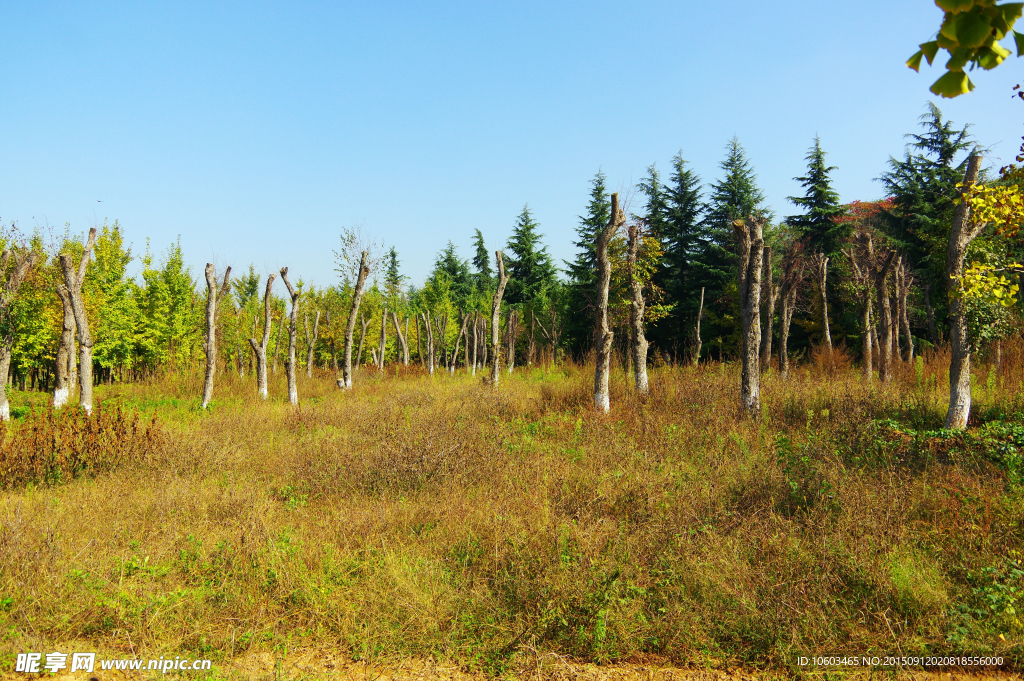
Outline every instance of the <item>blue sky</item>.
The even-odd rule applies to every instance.
[[[149,237],[157,253],[178,238],[196,277],[207,261],[269,271],[288,265],[293,276],[324,286],[335,282],[333,255],[342,226],[358,225],[398,249],[404,273],[419,283],[449,239],[469,258],[472,230],[481,229],[491,249],[503,246],[523,205],[528,202],[553,257],[571,260],[576,226],[587,201],[589,182],[600,167],[613,189],[628,191],[654,162],[664,171],[679,149],[707,183],[717,178],[727,139],[738,135],[774,211],[786,216],[813,137],[819,134],[843,201],[880,197],[878,177],[890,155],[902,155],[904,134],[915,130],[941,67],[909,71],[902,63],[936,31],[942,14],[930,0],[753,2],[734,0],[660,3],[283,3],[101,3],[0,2],[0,96],[0,218],[26,231],[45,225],[77,231],[118,219],[138,255]],[[994,164],[1011,160],[1024,133],[1024,103],[1010,97],[1023,63],[1014,57],[993,72],[972,74],[976,92],[937,104],[956,123],[972,123],[975,138],[991,148]]]

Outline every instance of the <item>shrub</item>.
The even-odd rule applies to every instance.
[[[155,415],[149,425],[141,424],[139,412],[124,412],[120,407],[105,409],[99,404],[90,416],[77,409],[49,410],[40,414],[31,414],[18,426],[0,422],[0,487],[8,489],[30,483],[52,485],[64,483],[74,478],[109,471],[129,463],[136,463],[153,457],[165,445],[165,436],[157,425]]]

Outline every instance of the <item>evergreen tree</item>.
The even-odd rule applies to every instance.
[[[907,147],[903,161],[890,157],[889,170],[880,177],[888,195],[893,198],[892,207],[882,214],[883,228],[896,245],[925,276],[924,284],[931,284],[933,291],[945,291],[945,260],[949,229],[954,208],[953,200],[957,195],[956,184],[963,181],[969,152],[977,146],[968,133],[969,125],[957,130],[951,121],[944,120],[941,111],[930,102],[927,112],[920,118],[924,133],[907,135],[912,141]]]
[[[529,304],[545,298],[556,282],[556,270],[546,247],[541,245],[541,236],[538,230],[539,224],[534,221],[528,207],[524,206],[523,210],[519,216],[507,245],[506,266],[509,276],[508,288],[505,295],[509,305]]]
[[[690,290],[698,296],[701,288],[705,288],[705,319],[701,331],[707,340],[703,347],[711,349],[716,338],[728,340],[730,348],[719,347],[719,353],[732,351],[738,341],[736,324],[732,322],[738,312],[734,309],[737,302],[726,292],[735,293],[737,258],[735,252],[732,221],[758,211],[771,215],[764,207],[764,195],[756,183],[756,176],[735,136],[726,146],[727,156],[720,166],[724,173],[722,180],[712,183],[705,217],[701,224],[701,237],[696,254],[691,262],[692,284]]]
[[[474,280],[470,272],[468,262],[459,258],[453,243],[449,241],[446,247],[437,256],[429,281],[436,289],[443,288],[450,293],[453,304],[457,307],[464,307],[469,303],[474,292]]]
[[[396,249],[393,245],[386,256],[385,287],[385,292],[389,300],[391,305],[395,305],[401,299],[402,283],[405,277],[400,274],[399,267],[399,262]]]
[[[825,154],[820,145],[820,139],[816,136],[814,142],[807,155],[808,171],[806,176],[794,178],[806,189],[804,197],[788,197],[789,201],[804,209],[805,214],[786,218],[788,224],[797,230],[811,252],[820,252],[832,258],[840,252],[852,229],[852,223],[836,221],[847,212],[839,203],[839,196],[831,186],[830,172],[837,168],[825,165]]]
[[[593,319],[597,264],[595,241],[597,232],[606,225],[610,217],[611,204],[606,185],[606,176],[599,170],[591,181],[591,192],[586,215],[579,218],[580,222],[576,229],[578,240],[574,242],[578,252],[574,262],[565,262],[568,281],[564,297],[565,309],[562,316],[564,321],[564,341],[569,353],[579,356],[590,349],[594,325]]]
[[[647,198],[645,209],[645,217],[648,227],[654,235],[662,236],[665,232],[668,207],[666,187],[661,183],[660,176],[654,163],[647,168],[647,176],[641,180],[638,188]]]
[[[695,288],[693,262],[701,246],[701,220],[706,208],[701,199],[700,178],[687,167],[681,151],[672,160],[672,173],[664,190],[664,214],[661,236],[665,251],[661,266],[655,273],[655,284],[665,291],[673,307],[670,315],[651,330],[651,339],[661,347],[674,350],[677,355],[683,350],[680,346],[690,334],[696,316],[700,293],[699,285]]]
[[[488,291],[492,288],[494,276],[491,264],[491,255],[486,247],[482,233],[479,229],[474,229],[475,233],[473,238],[474,254],[472,261],[475,270],[474,277],[478,292],[484,292]]]

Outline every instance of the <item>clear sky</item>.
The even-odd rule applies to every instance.
[[[359,225],[398,250],[404,274],[419,283],[449,239],[467,259],[474,228],[481,229],[491,250],[504,245],[522,205],[529,203],[555,259],[572,259],[576,225],[586,206],[590,179],[602,168],[613,190],[627,191],[653,162],[663,171],[679,149],[707,183],[717,177],[727,140],[738,135],[776,214],[788,215],[814,134],[820,134],[842,201],[880,197],[879,176],[925,110],[929,85],[944,72],[939,65],[916,74],[903,63],[937,28],[942,14],[930,0],[800,0],[776,2],[725,0],[614,3],[494,2],[143,2],[133,3],[9,2],[0,3],[0,218],[23,229],[70,224],[73,232],[118,219],[138,255],[149,237],[157,254],[178,238],[195,277],[207,261],[269,271],[288,265],[293,276],[324,286],[335,282],[333,255],[342,226]],[[994,165],[1012,159],[1024,133],[1024,103],[1010,96],[1024,65],[1015,55],[993,72],[974,73],[975,93],[936,103],[955,123],[972,123],[975,138],[991,148]]]

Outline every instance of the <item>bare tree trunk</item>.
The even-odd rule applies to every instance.
[[[276,338],[272,369],[273,374],[276,375],[277,363],[279,354],[281,337],[284,326],[284,312],[283,310],[279,321],[278,332]]]
[[[63,315],[63,328],[56,355],[55,370],[56,377],[53,404],[54,409],[60,409],[66,404],[70,394],[70,372],[74,362],[74,340],[76,328],[73,308],[70,295],[65,285],[61,283],[56,286],[56,292],[62,303]]]
[[[421,336],[420,315],[415,313],[417,337],[417,354],[422,366],[426,367],[426,362],[422,350]]]
[[[356,320],[359,316],[359,308],[366,280],[369,273],[369,251],[362,251],[356,285],[353,294],[352,304],[346,326],[344,355],[342,370],[343,374],[338,383],[339,387],[347,390],[352,388],[352,361],[353,339]],[[363,335],[360,339],[358,353],[357,364],[362,355],[363,336],[365,335],[366,323],[363,321]]]
[[[409,355],[406,336],[402,332],[396,311],[392,311],[392,321],[396,332],[396,336],[400,344],[402,357],[404,366],[408,366],[409,362]]]
[[[518,311],[514,309],[510,309],[508,318],[507,329],[507,347],[506,360],[508,373],[512,374],[515,364],[515,347],[519,329],[518,322]]]
[[[427,364],[427,370],[429,375],[433,375],[434,371],[435,353],[432,322],[429,311],[423,311],[423,319],[427,334],[426,346]]]
[[[10,322],[10,306],[16,298],[22,284],[39,257],[39,253],[35,251],[17,254],[10,249],[5,249],[0,257],[0,275],[2,282],[0,289],[0,421],[10,421],[10,406],[8,401],[7,390],[14,338]],[[8,265],[14,257],[14,265],[8,275]],[[83,259],[88,258],[88,250]],[[86,247],[91,248],[91,241]],[[94,228],[90,234],[95,235]]]
[[[608,300],[611,270],[611,265],[608,255],[608,243],[625,221],[625,215],[619,207],[618,194],[614,192],[611,196],[611,215],[608,223],[597,235],[595,244],[598,268],[598,302],[595,335],[596,343],[596,361],[594,391],[594,405],[599,412],[607,413],[610,409],[609,379],[610,375],[610,359],[614,338],[614,334],[608,320]]]
[[[460,319],[460,329],[456,339],[456,341],[449,366],[449,373],[454,374],[455,372],[461,341],[466,332],[466,326],[469,319],[469,316],[459,309]],[[467,350],[468,348],[468,339],[467,341]]]
[[[702,286],[700,298],[699,308],[694,330],[694,345],[692,361],[694,366],[698,366],[702,347],[701,325],[705,294],[705,287]]]
[[[902,262],[897,277],[897,291],[900,311],[899,318],[900,329],[904,338],[903,355],[905,361],[912,362],[914,358],[914,348],[913,339],[909,322],[908,305],[909,294],[914,280],[905,266]]]
[[[740,249],[740,257],[738,277],[740,299],[742,368],[741,375],[741,412],[752,419],[760,416],[760,307],[761,279],[764,252],[763,233],[766,218],[751,215],[744,220],[736,220],[733,224]]]
[[[386,305],[382,307],[381,316],[381,320],[379,340],[378,365],[378,371],[383,373],[384,369],[384,362],[386,346],[386,325],[388,310]]]
[[[259,395],[264,400],[268,399],[267,360],[267,351],[270,339],[272,320],[272,287],[277,275],[272,273],[268,277],[264,299],[264,325],[261,343],[257,344],[256,338],[250,338],[249,342],[253,350],[256,360],[255,370]]]
[[[781,296],[782,304],[780,319],[780,329],[779,352],[780,376],[784,379],[788,378],[789,365],[788,352],[788,337],[794,310],[796,305],[797,289],[794,287],[787,291]]]
[[[876,286],[880,309],[879,350],[879,378],[883,383],[891,380],[892,374],[892,354],[893,350],[892,335],[892,327],[893,323],[891,306],[888,291],[888,278],[895,256],[895,252],[890,252],[883,263],[876,271]]]
[[[529,368],[533,364],[535,357],[535,334],[536,322],[534,308],[531,305],[530,312],[530,332],[527,351],[527,365]]]
[[[288,334],[289,341],[288,352],[288,357],[285,364],[289,400],[290,404],[298,406],[298,399],[296,373],[296,351],[297,327],[300,293],[293,288],[288,278],[288,268],[284,267],[279,271],[287,289],[291,300],[291,310],[289,319]]]
[[[408,342],[409,336],[409,318],[407,315],[405,318],[405,328],[403,348],[404,363],[407,367],[410,363],[410,351]]]
[[[471,363],[469,357],[467,357],[467,368],[471,375],[475,376],[476,372],[478,344],[478,331],[479,325],[478,312],[473,310],[473,315],[471,327],[472,329],[472,341],[471,345],[467,337],[467,350],[471,349]]]
[[[770,365],[772,350],[772,344],[774,316],[779,294],[779,287],[774,283],[773,276],[772,260],[773,252],[771,247],[766,246],[763,261],[764,274],[762,279],[764,292],[763,296],[766,301],[765,317],[764,324],[765,328],[761,338],[760,360],[763,369],[767,369]]]
[[[492,298],[491,325],[491,383],[496,389],[499,384],[500,376],[500,338],[499,331],[501,303],[506,285],[508,281],[508,276],[505,271],[502,252],[496,250],[495,254],[499,276],[497,288]]]
[[[631,343],[635,388],[638,394],[646,396],[649,392],[649,387],[647,371],[648,342],[645,337],[644,326],[645,302],[643,296],[642,286],[637,271],[637,257],[642,236],[639,223],[635,220],[629,225],[628,234],[627,268],[632,300],[630,309]]]
[[[439,343],[439,347],[435,347],[436,353],[434,363],[435,366],[440,365],[442,369],[447,369],[448,361],[448,347],[447,340],[448,314],[443,315],[435,315],[434,319],[437,342],[435,346]]]
[[[93,344],[81,290],[87,266],[96,238],[96,228],[91,228],[80,260],[76,269],[69,254],[61,254],[59,258],[67,291],[71,298],[77,329],[80,359],[79,380],[80,396],[79,405],[88,415],[92,411],[92,350]]]
[[[948,429],[964,429],[967,425],[971,406],[970,343],[966,315],[958,287],[964,272],[964,259],[968,245],[979,235],[985,225],[970,223],[970,205],[965,201],[956,206],[948,243],[946,263],[946,279],[950,308],[950,333],[951,361],[949,377],[950,387],[949,404],[944,426]],[[963,186],[968,190],[977,180],[981,156],[970,156]]]
[[[207,263],[205,269],[205,276],[208,288],[208,296],[206,308],[206,321],[207,325],[205,349],[206,355],[206,368],[201,409],[206,409],[212,400],[217,357],[216,344],[216,309],[218,298],[226,294],[231,270],[230,266],[226,268],[222,285],[218,287],[212,263]],[[55,396],[55,406],[57,401]]]
[[[489,345],[487,341],[488,329],[488,320],[481,314],[481,336],[482,350],[481,355],[482,357],[480,367],[482,372],[485,367],[489,366]]]
[[[821,307],[821,319],[823,334],[823,343],[825,346],[830,359],[832,356],[832,344],[828,314],[827,293],[827,270],[830,258],[821,253],[816,253],[812,260],[815,272],[815,283],[818,291]]]
[[[314,327],[312,337],[310,337],[308,326],[308,320],[306,315],[303,316],[304,332],[307,345],[307,377],[312,378],[312,371],[315,347],[318,339],[318,330],[321,313],[318,309],[316,313]]]
[[[363,356],[363,352],[365,337],[369,322],[369,319],[364,315],[360,315],[361,333],[355,360],[355,368],[359,369]]]

